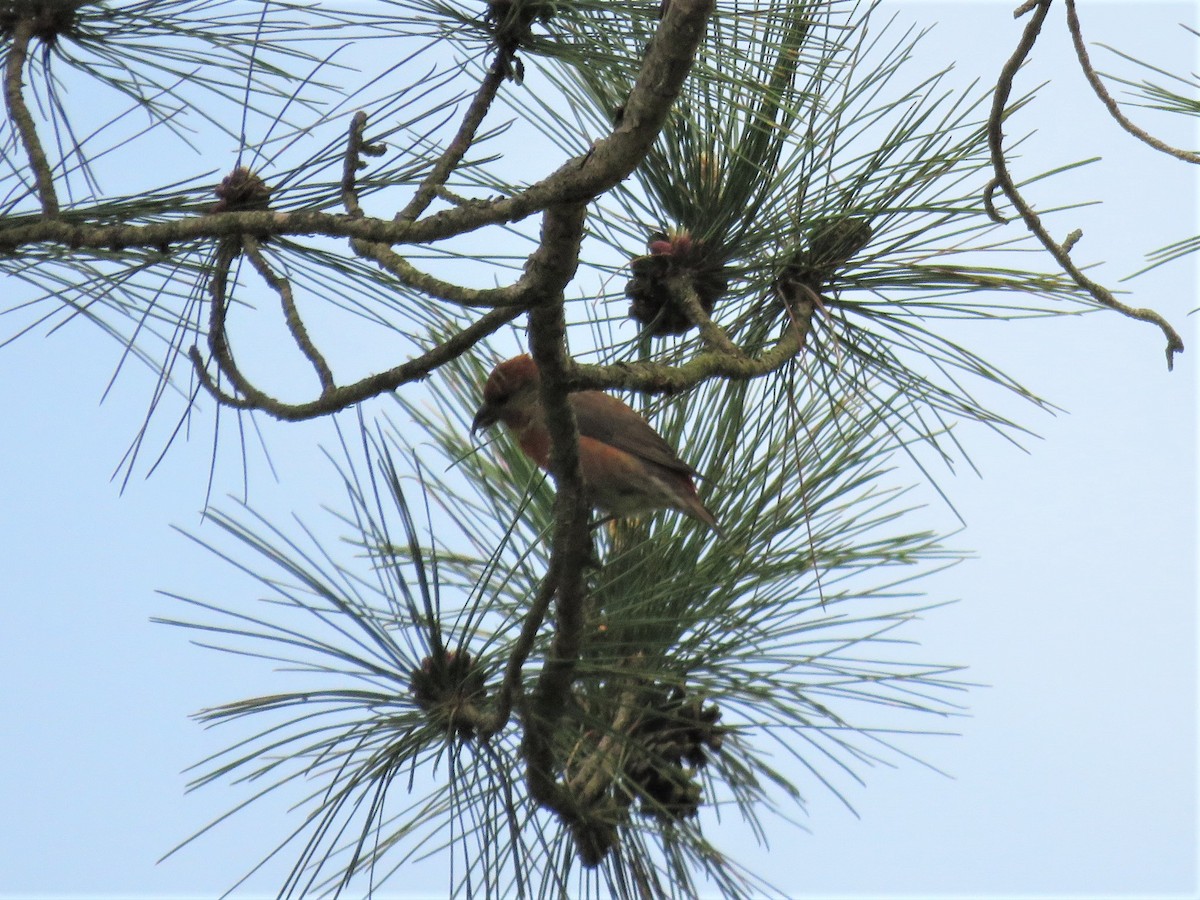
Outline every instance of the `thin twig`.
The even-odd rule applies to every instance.
[[[699,296],[690,277],[677,277],[670,280],[669,289],[674,299],[681,304],[688,320],[698,328],[701,340],[709,349],[737,358],[745,358],[745,353],[720,326],[716,325],[700,303]]]
[[[22,91],[22,77],[35,24],[31,18],[21,17],[17,22],[11,36],[11,44],[5,66],[4,93],[9,115],[15,126],[29,159],[44,217],[51,218],[58,215],[59,207],[49,163],[37,133],[34,121],[25,103]]]
[[[1114,119],[1124,130],[1153,148],[1183,161],[1200,165],[1200,154],[1176,148],[1164,142],[1137,126],[1124,115],[1118,104],[1112,97],[1092,65],[1081,31],[1081,26],[1077,15],[1075,0],[1066,0],[1067,21],[1079,63],[1084,74],[1093,90]]]
[[[233,261],[238,255],[240,243],[233,239],[226,239],[219,244],[209,285],[210,297],[210,312],[207,339],[211,357],[217,364],[219,372],[227,378],[241,399],[232,405],[242,408],[259,407],[272,399],[253,386],[242,374],[236,363],[229,343],[226,329],[228,274]],[[194,346],[189,354],[205,386],[222,403],[228,399],[208,375],[198,351]]]
[[[503,287],[482,289],[465,287],[445,281],[418,269],[400,254],[385,244],[353,240],[352,246],[356,253],[375,262],[386,271],[393,275],[406,286],[433,298],[470,308],[498,308],[522,304],[522,281]]]
[[[502,54],[498,52],[464,116],[456,135],[446,148],[407,205],[395,216],[398,221],[413,221],[425,211],[472,145],[479,127],[491,106],[509,70]]]
[[[525,616],[520,633],[509,656],[501,684],[497,692],[495,705],[491,713],[473,723],[481,739],[486,739],[498,732],[507,724],[511,716],[514,699],[520,687],[523,668],[545,619],[556,590],[556,582],[547,575],[543,580]]]
[[[210,308],[207,339],[211,356],[217,363],[219,370],[233,381],[236,388],[240,374],[230,348],[225,329],[226,322],[228,275],[233,261],[237,255],[238,245],[236,241],[228,239],[221,242],[218,247],[209,284]]]
[[[999,187],[999,183],[997,179],[993,177],[984,188],[983,195],[983,202],[986,213],[991,220],[997,224],[1007,224],[1009,219],[1001,214],[996,207],[994,199],[995,191]]]
[[[1008,168],[1004,153],[1002,127],[1015,76],[1035,44],[1052,0],[1041,0],[1027,7],[1036,11],[1027,24],[1015,50],[1002,69],[998,79],[988,120],[988,141],[995,182],[1020,215],[1028,229],[1076,284],[1102,305],[1135,319],[1152,323],[1160,328],[1167,340],[1166,355],[1169,370],[1173,369],[1173,355],[1184,350],[1182,339],[1170,324],[1155,310],[1131,307],[1118,301],[1108,289],[1090,279],[1075,265],[1067,249],[1052,238],[1037,215],[1016,188]]]
[[[287,325],[295,343],[311,364],[317,375],[324,395],[335,388],[333,376],[327,361],[312,342],[297,309],[289,280],[278,275],[273,271],[262,253],[258,240],[252,236],[247,235],[242,238],[242,246],[247,256],[258,273],[279,296]]]
[[[382,156],[386,148],[381,144],[366,143],[363,138],[363,133],[367,120],[366,112],[360,110],[352,117],[344,160],[341,187],[342,201],[347,213],[354,217],[361,217],[363,213],[359,201],[356,185],[357,171],[367,166],[360,156]]]

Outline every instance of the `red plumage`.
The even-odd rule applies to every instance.
[[[583,391],[568,395],[578,425],[580,463],[585,489],[593,506],[622,517],[664,508],[674,509],[702,522],[721,535],[716,519],[700,500],[693,480],[699,474],[635,411],[619,399],[598,391]],[[522,355],[496,365],[483,388],[483,400],[472,425],[473,431],[502,421],[512,432],[523,452],[544,470],[548,467],[550,440],[539,395],[539,372],[531,356]]]

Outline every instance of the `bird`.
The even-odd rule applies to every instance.
[[[724,535],[716,519],[699,498],[694,479],[700,476],[641,415],[617,398],[600,391],[590,390],[570,393],[567,397],[575,414],[579,436],[579,458],[585,492],[592,506],[620,518],[667,508],[676,510],[710,527],[719,537]],[[536,363],[527,353],[501,362],[491,372],[483,388],[483,400],[471,424],[471,434],[503,422],[526,456],[547,472],[551,442],[539,393],[540,375]]]

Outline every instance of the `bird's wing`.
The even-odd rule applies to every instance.
[[[570,394],[570,400],[575,412],[580,435],[592,438],[668,469],[693,476],[699,476],[696,470],[680,458],[668,442],[664,439],[639,415],[621,400],[599,391],[584,391]]]

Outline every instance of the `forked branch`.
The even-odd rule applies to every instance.
[[[988,140],[994,178],[985,195],[989,211],[997,221],[1004,222],[991,203],[991,192],[998,187],[1017,211],[1028,229],[1076,284],[1100,304],[1131,318],[1157,325],[1166,337],[1166,357],[1169,370],[1173,368],[1174,355],[1185,350],[1182,339],[1172,326],[1158,313],[1151,309],[1131,307],[1117,300],[1109,290],[1086,276],[1070,257],[1069,248],[1052,238],[1033,209],[1017,189],[1007,166],[1003,145],[1003,124],[1015,76],[1035,44],[1051,4],[1051,0],[1037,0],[1025,4],[1016,11],[1016,17],[1033,12],[1013,53],[1002,69],[998,79],[988,120]]]

